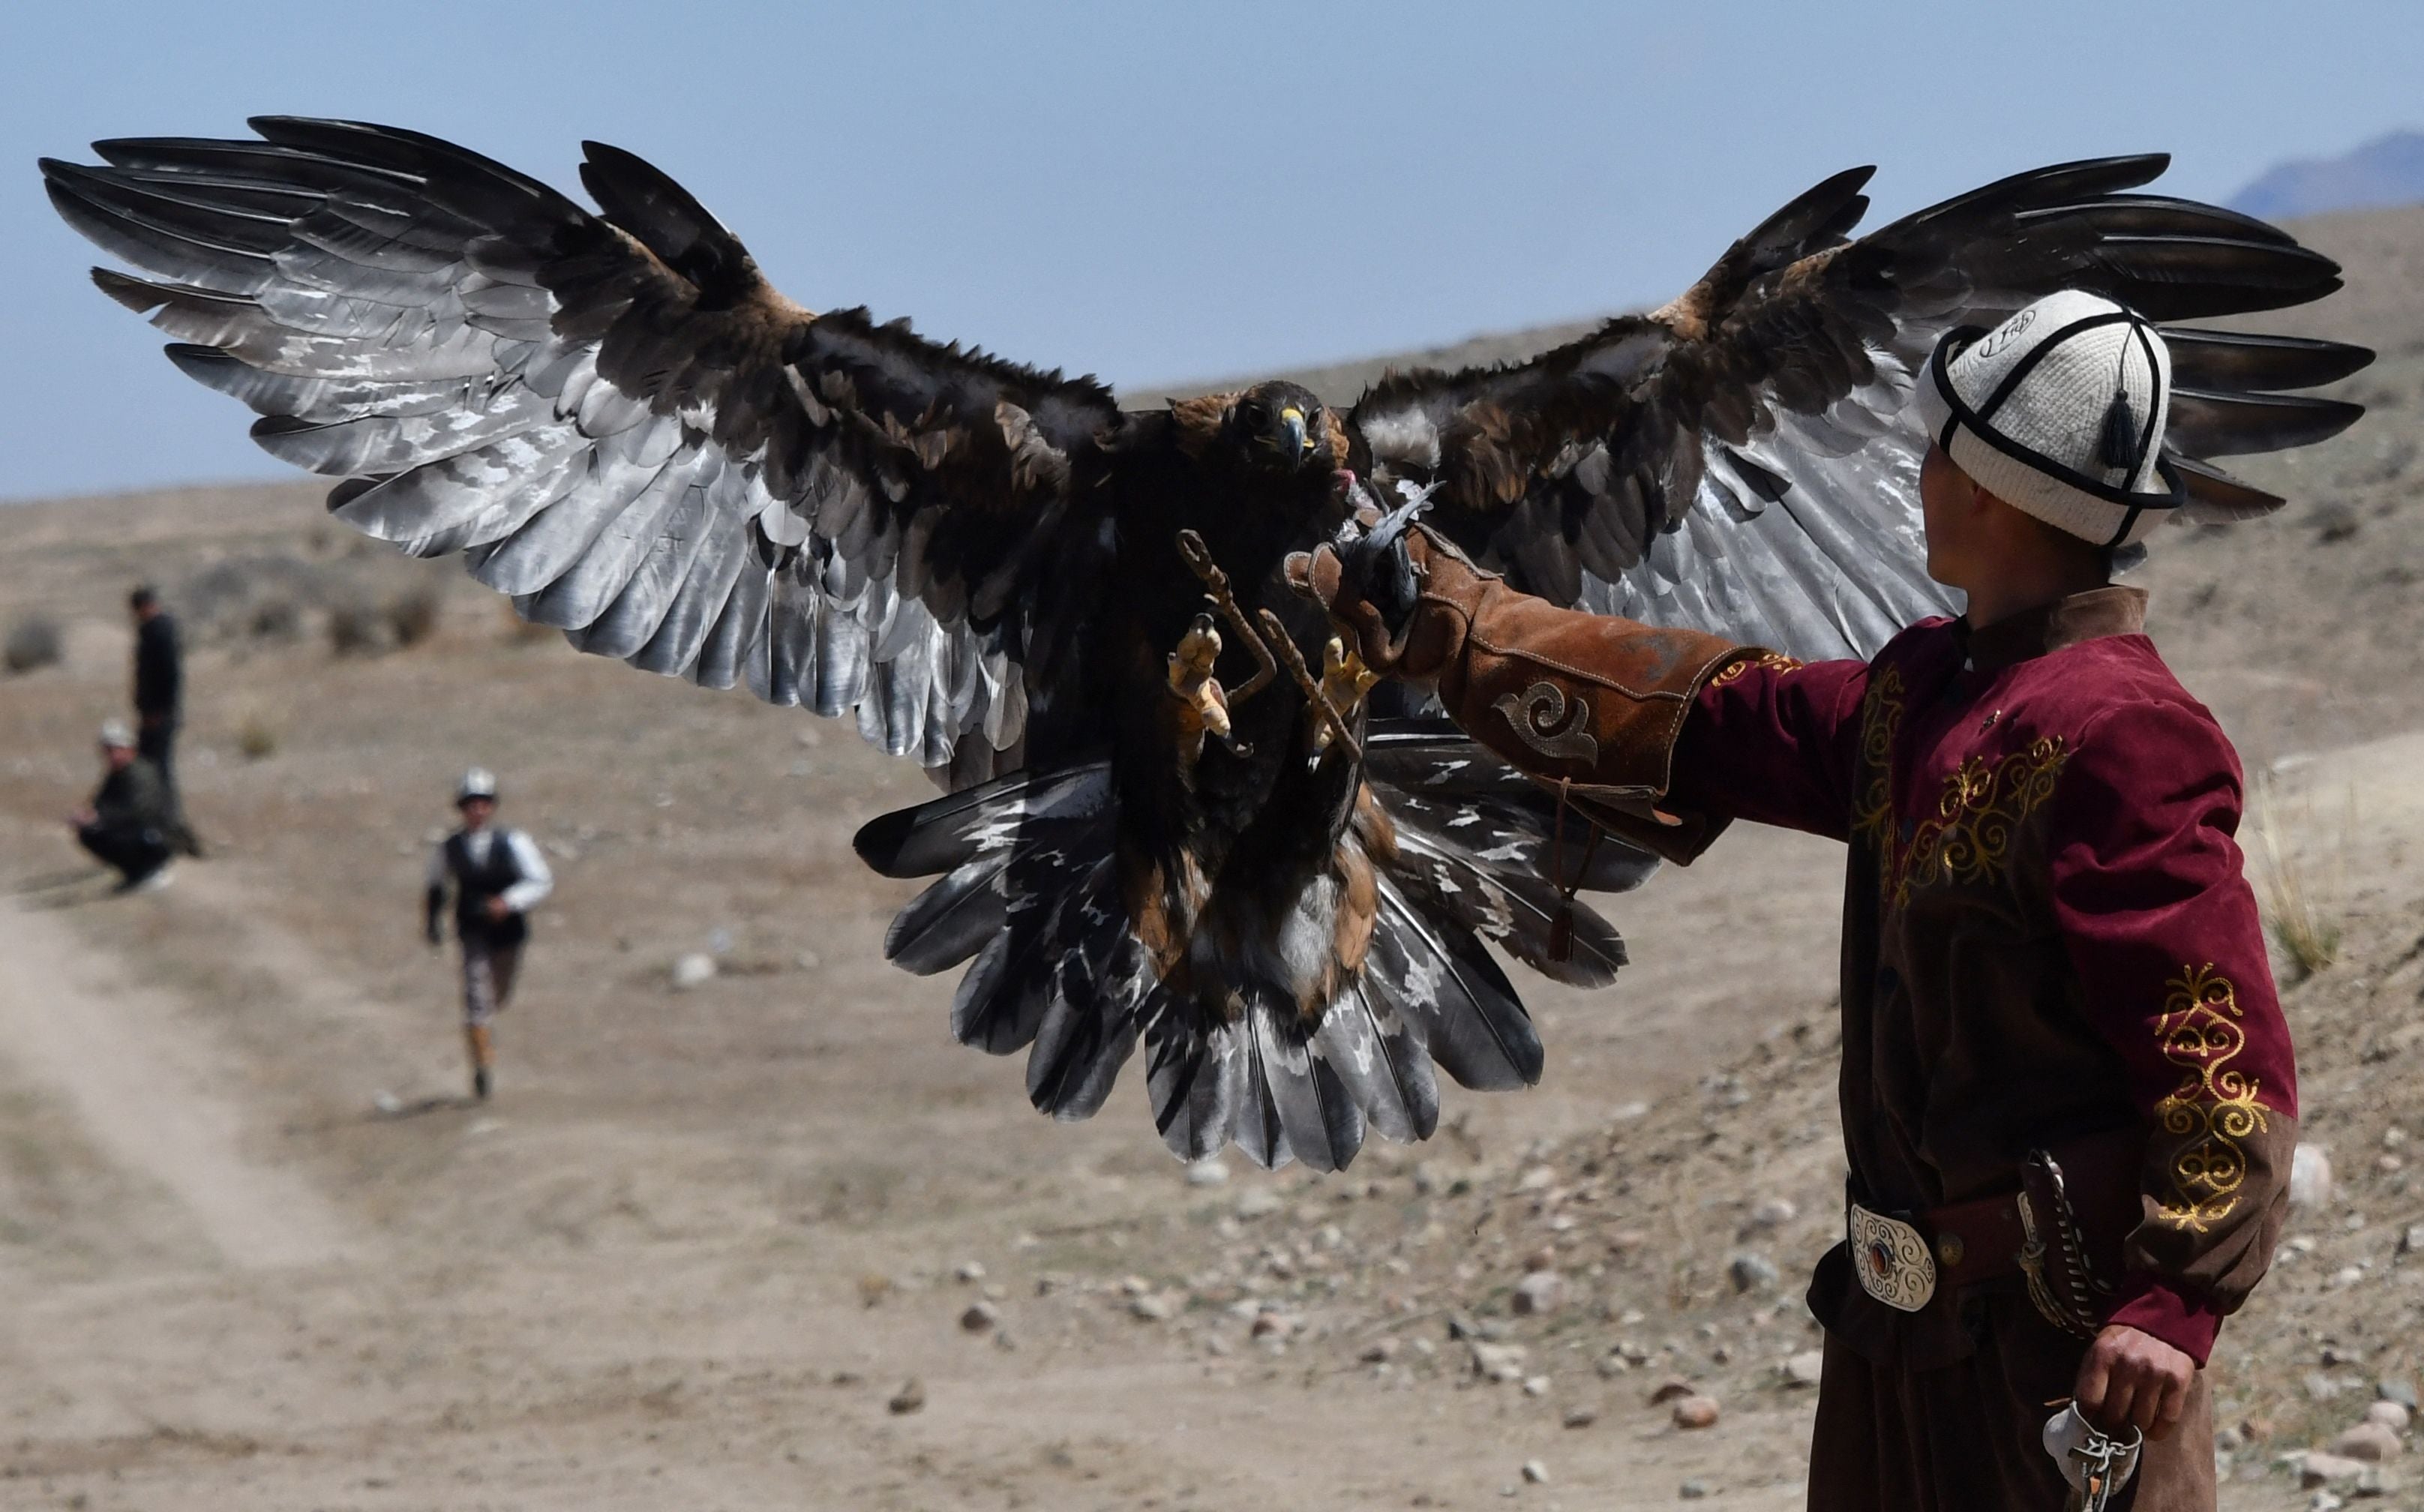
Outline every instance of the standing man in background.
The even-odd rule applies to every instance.
[[[465,1027],[475,1099],[489,1097],[494,1053],[489,1024],[510,1000],[528,931],[527,913],[551,892],[552,875],[538,849],[522,831],[491,825],[497,803],[496,778],[476,766],[463,774],[454,801],[463,824],[438,846],[428,867],[425,894],[425,933],[431,947],[442,945],[441,921],[451,885],[461,951]]]
[[[175,787],[173,747],[182,713],[182,650],[175,622],[163,609],[155,590],[148,583],[134,588],[128,601],[136,628],[133,693],[140,755],[152,764],[173,793]]]

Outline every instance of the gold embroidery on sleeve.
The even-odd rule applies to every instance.
[[[1753,657],[1746,657],[1729,665],[1710,679],[1709,687],[1723,687],[1737,681],[1753,669],[1773,670],[1780,673],[1796,670],[1805,664],[1798,660],[1778,652],[1764,651]]]
[[[2155,1106],[2155,1118],[2164,1133],[2185,1141],[2171,1157],[2170,1173],[2177,1202],[2158,1203],[2158,1216],[2182,1231],[2202,1233],[2236,1209],[2248,1169],[2242,1142],[2270,1127],[2257,1098],[2260,1080],[2228,1064],[2243,1052],[2246,1042],[2233,984],[2209,964],[2183,967],[2183,975],[2167,983],[2168,993],[2156,1030],[2164,1058],[2185,1069],[2182,1084]]]
[[[1904,682],[1897,668],[1886,667],[1874,672],[1864,698],[1860,740],[1860,763],[1870,777],[1852,817],[1854,834],[1867,836],[1875,850],[1881,878],[1890,871],[1895,843],[1890,778],[1892,747],[1904,713]]]

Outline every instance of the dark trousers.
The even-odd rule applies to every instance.
[[[173,791],[176,787],[172,757],[179,719],[173,714],[163,716],[138,715],[137,729],[137,754],[154,764],[167,787]]]
[[[1986,1508],[2054,1511],[2065,1504],[2068,1488],[2040,1439],[2051,1400],[2068,1397],[2086,1344],[2058,1332],[2036,1316],[2023,1296],[1988,1300],[1973,1356],[1939,1369],[1913,1371],[1876,1366],[1831,1334],[1826,1341],[1807,1504],[1811,1512],[1980,1512]],[[2147,1442],[2135,1478],[2112,1504],[2117,1512],[2212,1512],[2217,1499],[2211,1401],[2204,1371],[2195,1377],[2182,1422],[2167,1440]]]
[[[137,882],[156,871],[170,859],[171,848],[156,829],[129,831],[95,824],[81,825],[77,833],[80,843],[95,857],[114,868],[128,882]]]

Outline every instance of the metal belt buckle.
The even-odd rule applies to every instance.
[[[1936,1289],[1937,1266],[1923,1236],[1909,1223],[1866,1209],[1856,1202],[1848,1205],[1848,1235],[1851,1254],[1860,1284],[1870,1297],[1901,1312],[1915,1313],[1928,1305]]]

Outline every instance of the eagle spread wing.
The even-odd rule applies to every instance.
[[[1083,599],[1055,598],[1037,565],[1089,548],[1091,532],[1069,533],[1071,463],[1120,420],[1104,388],[931,342],[855,309],[812,315],[773,291],[737,239],[670,179],[626,151],[589,143],[582,175],[602,215],[501,165],[428,135],[323,119],[260,119],[261,140],[147,139],[96,143],[105,167],[44,161],[52,202],[75,229],[160,281],[97,269],[101,289],[179,339],[168,354],[188,374],[257,410],[254,438],[274,455],[343,482],[329,505],[344,521],[422,556],[466,552],[472,573],[583,648],[715,687],[744,681],[768,700],[854,716],[868,738],[890,751],[980,777],[1021,745],[1031,690],[1056,686],[1050,674],[1021,675],[1026,659],[1083,639],[1049,616],[1083,613]]]
[[[1621,938],[1547,879],[1619,892],[1655,864],[1620,843],[1591,847],[1579,820],[1451,728],[1367,726],[1355,759],[1307,742],[1311,703],[1283,680],[1230,707],[1248,738],[1189,756],[1172,735],[1162,653],[1206,644],[1172,536],[1182,526],[1228,544],[1238,598],[1320,665],[1320,616],[1285,595],[1277,565],[1345,517],[1330,470],[1367,458],[1373,483],[1432,490],[1436,523],[1525,588],[1570,604],[1729,634],[1806,657],[1863,654],[1942,599],[1924,573],[1915,475],[1925,440],[1903,411],[1913,375],[1941,330],[1991,319],[2058,285],[2101,291],[2165,322],[2299,304],[2336,287],[2336,269],[2274,230],[2206,205],[2130,194],[2163,159],[2118,158],[2021,174],[1853,240],[1866,170],[1834,177],[1768,218],[1676,302],[1514,367],[1389,377],[1338,426],[1311,394],[1285,383],[1124,415],[1102,386],[933,343],[853,310],[813,314],[773,291],[739,241],[672,181],[628,153],[591,143],[582,175],[600,213],[460,147],[390,127],[277,118],[249,140],[143,139],[98,143],[101,167],[44,161],[53,203],[78,231],[152,277],[97,271],[102,289],[173,335],[178,366],[260,412],[253,433],[272,454],[339,480],[329,505],[345,521],[422,555],[463,552],[473,573],[589,652],[856,720],[867,737],[937,772],[949,794],[866,826],[857,848],[883,873],[938,878],[893,923],[886,954],[920,973],[966,965],[952,1006],[958,1038],[999,1054],[1026,1048],[1031,1099],[1062,1118],[1094,1112],[1140,1042],[1156,1122],[1173,1151],[1201,1156],[1234,1139],[1262,1163],[1345,1164],[1366,1134],[1422,1138],[1438,1118],[1433,1061],[1468,1087],[1521,1086],[1540,1074],[1541,1044],[1486,940],[1564,982],[1603,984],[1624,960]],[[2286,393],[2342,377],[2369,355],[2332,343],[2171,329],[2177,386],[2169,444],[2198,518],[2238,518],[2279,504],[2203,459],[2317,440],[2353,420],[2355,406]]]
[[[1916,476],[1929,439],[1903,411],[1916,374],[1947,328],[1990,324],[2053,288],[2087,288],[2165,323],[2279,308],[2316,299],[2338,287],[2337,265],[2266,224],[2196,201],[2129,193],[2167,166],[2158,153],[2062,165],[2007,178],[1846,241],[1866,209],[1867,168],[1840,173],[1795,199],[1738,242],[1689,291],[1653,313],[1615,318],[1587,337],[1515,366],[1388,376],[1358,404],[1349,421],[1372,450],[1376,477],[1437,485],[1431,522],[1529,592],[1607,613],[1721,632],[1809,659],[1869,655],[1913,619],[1953,607],[1926,574]],[[2309,444],[2351,424],[2359,406],[2283,392],[2336,381],[2370,360],[2364,348],[2307,340],[2166,326],[2177,381],[2165,452],[2188,482],[2188,520],[2240,519],[2281,503],[2213,467],[2208,457]]]

